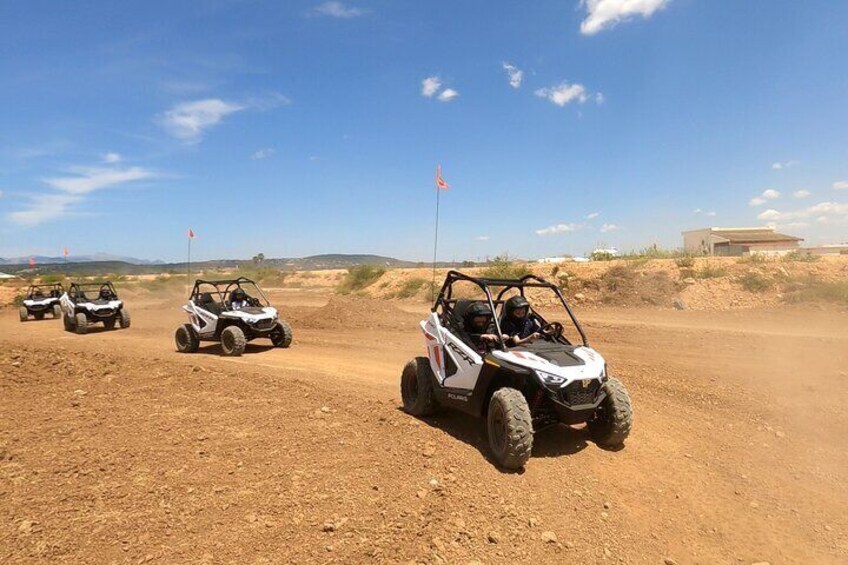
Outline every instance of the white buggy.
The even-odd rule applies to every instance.
[[[64,330],[81,334],[86,334],[90,324],[101,323],[108,330],[114,329],[117,324],[123,329],[129,328],[131,323],[130,315],[123,302],[118,296],[114,286],[110,281],[90,282],[72,283],[67,292],[61,296],[60,302],[63,313]]]
[[[31,317],[37,320],[43,320],[48,312],[54,319],[59,318],[62,314],[60,303],[60,297],[64,293],[64,289],[62,285],[57,283],[52,285],[34,285],[30,286],[19,310],[20,318],[20,322],[25,322]]]

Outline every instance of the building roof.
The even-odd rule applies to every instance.
[[[711,236],[717,239],[734,244],[763,243],[786,242],[794,242],[803,241],[803,238],[777,233],[772,229],[765,228],[765,229],[755,230],[749,229],[732,231],[730,230],[712,231]]]

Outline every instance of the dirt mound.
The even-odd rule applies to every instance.
[[[300,327],[312,329],[365,328],[386,329],[392,329],[402,327],[411,327],[419,321],[419,316],[405,312],[392,304],[385,301],[358,297],[332,297],[325,306],[301,315],[294,313],[291,321]]]

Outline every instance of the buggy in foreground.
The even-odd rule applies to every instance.
[[[19,310],[20,318],[20,322],[25,322],[31,317],[37,320],[43,320],[46,314],[51,314],[52,318],[59,318],[62,314],[60,303],[60,298],[64,291],[62,285],[57,283],[52,285],[32,285],[30,286]]]
[[[263,291],[250,279],[240,277],[236,279],[211,281],[197,280],[187,303],[182,308],[188,315],[190,323],[182,325],[176,330],[175,339],[177,350],[186,354],[198,351],[200,341],[220,341],[223,354],[227,356],[239,356],[244,352],[247,342],[257,338],[268,338],[275,347],[288,348],[293,340],[292,330],[288,323],[279,319],[277,310],[271,305]]]
[[[63,312],[63,319],[64,329],[79,334],[87,333],[89,325],[100,323],[108,330],[114,329],[117,323],[122,329],[129,328],[131,323],[130,315],[123,302],[119,297],[112,283],[108,281],[102,282],[90,282],[72,283],[66,293],[62,295],[60,301]]]
[[[630,432],[632,413],[629,395],[620,381],[609,376],[604,358],[589,346],[584,332],[557,286],[533,275],[511,280],[477,278],[450,271],[427,319],[421,322],[428,357],[418,357],[408,363],[401,374],[401,390],[404,409],[414,416],[428,416],[440,407],[451,408],[486,419],[490,447],[495,460],[505,468],[520,469],[531,456],[534,431],[559,423],[568,425],[586,423],[593,440],[603,447],[620,448]],[[565,336],[565,326],[558,321],[548,322],[537,311],[527,308],[539,339],[511,347],[501,331],[504,320],[506,299],[512,296],[525,297],[527,288],[552,292],[579,336],[580,343],[573,343]],[[488,336],[492,343],[481,350],[470,338],[469,317],[484,312],[491,317]],[[468,289],[469,283],[482,298],[478,300],[454,298],[454,285],[459,281]]]

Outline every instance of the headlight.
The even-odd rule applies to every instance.
[[[539,376],[545,384],[553,385],[557,385],[561,384],[565,382],[565,378],[555,375],[540,371],[536,371]]]

